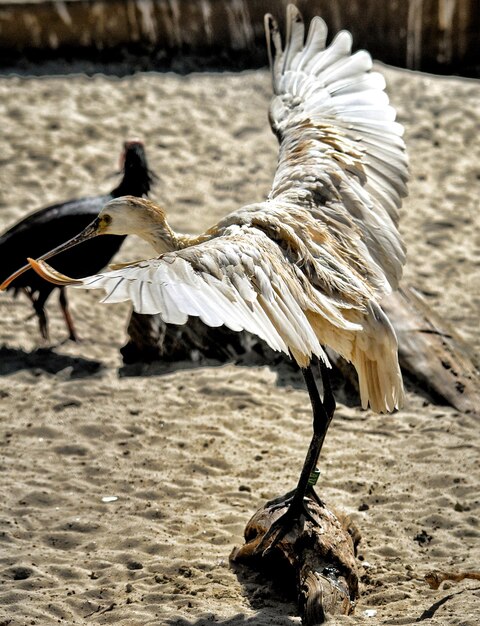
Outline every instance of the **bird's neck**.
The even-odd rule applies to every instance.
[[[139,197],[143,197],[149,193],[151,185],[151,178],[150,174],[146,168],[139,168],[138,171],[126,171],[122,180],[118,186],[111,192],[111,196],[115,198],[128,195]]]
[[[210,235],[205,234],[198,236],[176,232],[165,222],[156,228],[138,234],[153,247],[158,254],[162,254],[179,250],[198,244],[210,238]]]
[[[209,231],[198,236],[175,232],[168,223],[164,211],[159,206],[148,200],[138,198],[130,201],[137,203],[140,212],[141,218],[137,220],[133,233],[139,236],[150,244],[158,254],[163,254],[180,250],[207,240],[214,236],[215,232]]]

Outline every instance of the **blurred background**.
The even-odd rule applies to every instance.
[[[172,69],[176,71],[189,71],[191,66],[208,68],[210,63],[231,68],[257,67],[265,64],[263,17],[265,12],[272,12],[279,17],[285,14],[284,7],[290,0],[0,0],[0,69],[22,69],[22,64],[31,60],[63,62],[68,65],[73,59],[85,61],[84,71],[89,71],[88,62],[104,64],[117,73],[130,73],[135,69]],[[438,73],[478,77],[480,72],[479,40],[480,36],[480,13],[478,0],[298,0],[293,3],[298,5],[307,21],[316,14],[321,15],[329,25],[330,33],[345,27],[352,32],[356,47],[368,49],[374,58],[400,67]]]

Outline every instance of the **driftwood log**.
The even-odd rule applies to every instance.
[[[245,544],[241,547],[233,550],[229,558],[233,564],[241,564],[261,570],[277,579],[295,582],[300,612],[304,626],[310,626],[323,623],[328,616],[339,614],[349,614],[353,612],[358,593],[358,577],[356,568],[355,549],[360,537],[358,532],[348,518],[341,519],[332,511],[319,501],[309,498],[306,502],[309,513],[316,522],[302,516],[297,524],[282,538],[278,541],[267,555],[258,554],[256,550],[271,525],[287,510],[286,506],[277,507],[279,502],[284,502],[286,495],[269,502],[258,510],[247,524],[245,531]]]
[[[393,293],[382,301],[382,306],[395,328],[399,343],[399,356],[402,370],[415,379],[421,386],[460,411],[469,413],[480,414],[480,376],[471,356],[469,348],[451,325],[438,314],[430,308],[426,300],[414,289],[406,287]]]
[[[437,570],[430,572],[425,575],[425,580],[431,589],[437,590],[444,581],[460,582],[466,579],[480,580],[480,571],[454,572],[448,572]]]
[[[428,392],[435,400],[452,406],[463,412],[480,414],[480,377],[466,345],[451,326],[430,308],[424,298],[413,289],[405,287],[383,300],[382,304],[398,335],[400,362],[403,372],[421,388]],[[210,328],[197,318],[190,318],[185,326],[168,325],[164,323],[158,315],[142,315],[133,313],[128,327],[129,342],[121,349],[125,363],[161,361],[169,362],[184,361],[200,362],[212,359],[223,362],[232,361],[249,364],[267,364],[273,366],[287,359],[272,350],[262,341],[246,332],[240,333],[231,331],[225,327]],[[357,377],[353,368],[334,353],[329,351],[331,361],[353,385],[357,387]]]

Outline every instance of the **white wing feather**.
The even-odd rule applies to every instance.
[[[236,331],[245,330],[257,335],[276,350],[294,354],[302,362],[307,363],[313,354],[327,361],[325,354],[305,315],[308,304],[306,300],[302,303],[298,302],[298,294],[291,291],[294,284],[293,268],[285,268],[281,252],[276,245],[261,232],[252,233],[245,230],[239,233],[237,228],[235,234],[216,238],[204,243],[164,255],[157,259],[143,261],[82,279],[76,286],[86,288],[103,288],[106,294],[102,301],[108,303],[130,300],[135,311],[144,314],[159,314],[166,323],[185,324],[189,316],[198,316],[206,324],[213,327],[224,325]],[[263,255],[259,255],[259,246],[263,247]],[[276,270],[272,273],[272,263]]]
[[[388,103],[383,76],[371,71],[372,61],[366,50],[351,54],[352,38],[348,32],[339,32],[329,47],[325,48],[327,27],[319,17],[312,20],[305,45],[303,41],[305,28],[299,11],[291,4],[287,10],[287,33],[284,50],[275,20],[270,16],[265,17],[275,96],[270,107],[271,125],[280,142],[279,162],[269,199],[286,201],[316,209],[316,218],[322,220],[321,212],[331,204],[338,215],[337,224],[343,223],[347,229],[353,226],[360,230],[365,245],[363,253],[365,266],[380,267],[391,286],[397,286],[405,259],[404,249],[396,227],[401,199],[405,195],[408,172],[404,144],[401,138],[404,129],[395,121],[395,111]]]

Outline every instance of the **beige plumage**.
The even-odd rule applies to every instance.
[[[406,256],[396,227],[401,197],[406,194],[407,166],[401,126],[395,122],[395,112],[388,104],[383,76],[371,70],[372,60],[365,50],[351,55],[351,35],[342,30],[325,50],[326,26],[319,17],[313,19],[304,45],[304,26],[297,8],[288,6],[286,46],[282,51],[279,32],[271,16],[265,16],[275,96],[271,101],[269,118],[280,145],[278,166],[268,200],[236,210],[199,237],[176,234],[167,224],[164,212],[150,202],[131,197],[116,199],[104,206],[96,233],[134,233],[151,242],[161,257],[136,263],[73,282],[80,287],[105,289],[104,303],[131,300],[137,313],[159,313],[165,322],[184,324],[190,315],[197,315],[207,324],[255,333],[275,349],[290,353],[303,369],[315,355],[328,364],[322,345],[328,345],[353,364],[358,372],[362,405],[379,412],[391,411],[402,404],[403,390],[394,331],[379,304],[382,296],[397,286]]]

